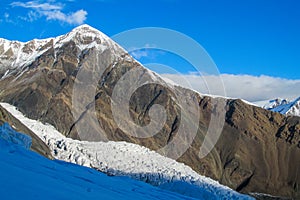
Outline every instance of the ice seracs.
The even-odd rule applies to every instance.
[[[111,175],[128,176],[132,178],[146,182],[163,188],[172,191],[196,198],[203,199],[254,199],[248,196],[240,194],[229,188],[220,184],[216,181],[198,174],[189,167],[172,159],[164,157],[157,153],[139,145],[123,142],[94,142],[80,141],[67,138],[60,133],[52,125],[45,125],[40,122],[33,120],[27,118],[14,107],[6,103],[0,103],[4,108],[41,138],[50,148],[54,157],[58,159],[93,168]]]
[[[41,199],[45,200],[62,199],[66,199],[79,200],[86,199],[125,200],[137,199],[142,200],[171,200],[194,199],[179,194],[158,188],[142,182],[125,177],[116,177],[108,176],[95,170],[77,165],[56,160],[50,160],[35,153],[23,147],[31,138],[26,135],[16,132],[6,123],[0,127],[0,169],[1,173],[0,188],[1,199],[9,200],[22,199]]]

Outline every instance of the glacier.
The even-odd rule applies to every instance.
[[[11,200],[16,199],[40,199],[51,200],[55,199],[59,200],[66,199],[78,200],[87,199],[107,199],[116,200],[120,199],[124,200],[131,199],[151,200],[158,199],[164,200],[173,199],[194,199],[188,197],[152,186],[148,184],[125,177],[112,177],[104,174],[93,169],[57,160],[49,160],[32,151],[28,150],[29,141],[31,140],[29,136],[14,131],[7,123],[0,127],[0,172],[0,189],[1,199]]]
[[[125,176],[148,183],[173,192],[199,199],[218,199],[222,200],[241,199],[253,199],[252,197],[241,194],[209,178],[200,175],[187,166],[174,160],[165,157],[157,153],[139,145],[123,142],[94,142],[80,141],[65,137],[52,126],[48,124],[44,124],[38,121],[33,120],[26,117],[13,106],[6,103],[0,103],[4,108],[41,138],[50,148],[54,158],[80,165],[93,168],[110,175],[117,176]]]

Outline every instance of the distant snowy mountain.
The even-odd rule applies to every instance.
[[[123,142],[94,142],[80,141],[67,138],[57,131],[53,126],[45,125],[40,122],[26,118],[14,107],[5,103],[1,103],[1,106],[5,107],[9,112],[40,137],[51,149],[54,157],[57,159],[85,166],[94,168],[111,175],[126,176],[152,184],[161,188],[199,199],[252,199],[252,197],[240,194],[229,188],[220,184],[216,181],[198,174],[189,167],[176,161],[165,157],[144,147],[134,144]]]
[[[164,200],[174,199],[175,200],[184,199],[188,200],[193,198],[185,196],[155,187],[145,183],[124,177],[116,177],[108,176],[93,169],[88,168],[61,161],[47,159],[27,149],[31,139],[27,136],[14,131],[7,123],[0,127],[0,170],[1,174],[0,185],[0,189],[1,199],[11,200],[22,199],[38,199],[51,200],[56,199],[61,200],[70,199],[74,200],[91,199],[97,199],[116,200],[120,199],[125,200],[130,199],[153,200],[159,199]]]
[[[271,100],[266,104],[262,107],[264,108],[271,111],[278,112],[285,115],[289,115],[300,116],[300,96],[293,101],[290,101],[286,99],[277,99]]]

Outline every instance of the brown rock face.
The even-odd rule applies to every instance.
[[[139,144],[158,151],[162,154],[169,155],[168,149],[160,150],[175,139],[179,139],[177,149],[184,148],[184,145],[192,141],[187,150],[178,160],[190,166],[196,171],[203,175],[208,176],[240,192],[257,192],[292,198],[300,198],[299,186],[300,182],[300,117],[288,117],[256,107],[247,104],[240,100],[225,100],[202,96],[190,90],[178,87],[172,87],[165,84],[148,84],[139,88],[132,94],[129,104],[129,110],[132,122],[143,127],[151,122],[149,111],[154,104],[161,104],[165,109],[167,117],[162,129],[152,137],[144,138],[137,137],[119,127],[114,119],[111,108],[113,91],[116,85],[126,73],[133,69],[140,69],[144,72],[143,76],[149,76],[149,72],[133,59],[128,59],[127,52],[122,52],[117,57],[112,49],[107,49],[100,53],[94,48],[83,50],[77,47],[75,42],[70,40],[58,49],[51,44],[47,44],[46,51],[33,62],[19,71],[15,71],[0,81],[0,100],[13,104],[29,117],[52,124],[64,135],[77,139],[83,139],[78,132],[78,124],[84,125],[87,131],[91,130],[97,133],[99,137],[117,141],[126,141]],[[72,97],[77,96],[85,100],[86,96],[80,93],[74,95],[73,88],[78,71],[84,66],[97,62],[100,68],[105,69],[95,88],[91,85],[86,85],[86,89],[95,89],[94,100],[88,103],[78,117],[74,119],[72,112]],[[220,109],[224,109],[225,121],[221,136],[212,151],[205,157],[200,160],[199,151],[205,137],[213,115],[219,113]],[[187,109],[182,110],[180,105],[176,100],[176,96],[181,96],[190,103]],[[225,101],[225,107],[218,108],[213,101]],[[178,134],[181,124],[188,124],[180,135]],[[190,134],[194,125],[198,127],[194,136]],[[192,119],[198,115],[200,119],[195,125]],[[89,120],[89,115],[95,115],[97,120]],[[142,77],[133,77],[134,82]],[[94,140],[91,136],[87,140]],[[91,74],[96,72],[90,69]],[[158,81],[163,82],[158,76]],[[89,60],[95,60],[89,64]]]
[[[232,149],[234,149],[234,155],[227,155],[223,158],[224,168],[223,181],[229,183],[229,186],[242,191],[254,191],[263,192],[262,188],[272,194],[276,194],[284,196],[291,196],[292,193],[299,193],[299,176],[298,178],[300,160],[299,155],[299,132],[294,132],[294,127],[300,122],[300,118],[294,117],[290,117],[286,118],[278,113],[269,112],[263,109],[251,106],[244,103],[241,101],[238,100],[229,102],[226,122],[222,136],[219,141],[220,149],[225,149],[229,142]],[[285,133],[282,127],[285,127],[290,130]],[[220,144],[227,139],[228,143]]]

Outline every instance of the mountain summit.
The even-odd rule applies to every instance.
[[[0,39],[0,100],[12,104],[28,117],[52,125],[65,136],[73,139],[94,141],[103,138],[112,141],[124,141],[138,144],[157,151],[166,156],[189,145],[184,154],[179,157],[178,161],[185,163],[198,173],[212,178],[240,192],[248,193],[255,192],[293,198],[300,198],[299,186],[300,182],[300,169],[297,163],[300,163],[300,145],[299,141],[300,117],[289,117],[244,103],[242,100],[237,100],[209,97],[178,86],[171,86],[166,83],[157,75],[145,68],[118,45],[109,38],[99,31],[87,25],[83,25],[62,36],[41,40],[35,40],[25,43]],[[166,120],[157,134],[145,137],[138,137],[132,134],[131,130],[121,128],[114,118],[112,106],[118,99],[113,99],[114,91],[129,96],[128,105],[130,119],[124,123],[126,127],[138,126],[145,127],[151,123],[151,117],[156,115],[152,108],[158,104],[165,109]],[[209,129],[214,115],[218,115],[224,109],[225,118],[221,136],[212,151],[204,158],[199,157],[200,149]],[[74,92],[74,85],[82,80],[77,77],[85,66],[87,80],[98,72],[96,68],[103,70],[101,76],[95,85],[82,85],[83,89],[96,91],[89,102],[80,109],[73,104],[74,97],[86,101],[88,96]],[[116,91],[119,85],[126,82],[123,77],[132,70],[141,70],[143,74],[129,78],[128,83],[135,83],[148,76],[149,84],[144,84],[129,95],[129,87]],[[81,124],[85,131],[97,133],[95,135],[89,135],[85,138],[81,137],[77,124]],[[183,109],[180,102],[189,102],[188,106]],[[172,146],[174,151],[166,151],[165,146]],[[197,127],[195,135],[191,135],[193,126]],[[74,109],[79,112],[78,118],[73,115]],[[175,100],[177,96],[184,98],[179,102]],[[225,102],[222,106],[213,102]],[[198,114],[201,118],[194,122]],[[96,116],[94,120],[89,116]],[[180,141],[173,145],[173,141]],[[144,133],[142,128],[140,134]]]
[[[271,100],[262,108],[264,108],[271,111],[278,112],[285,115],[300,116],[300,97],[299,97],[292,101],[290,101],[286,99],[277,99]]]
[[[120,55],[125,54],[124,50],[107,36],[103,33],[96,29],[88,25],[82,25],[77,27],[67,34],[53,38],[39,40],[35,39],[31,41],[27,42],[11,41],[4,39],[0,39],[0,77],[9,75],[11,73],[17,68],[25,68],[29,66],[40,57],[43,55],[48,54],[56,59],[59,57],[60,51],[64,46],[73,44],[67,48],[73,48],[77,53],[76,57],[79,58],[83,53],[85,51],[92,48],[97,48],[100,52],[105,51],[108,47],[112,53],[116,55]]]

